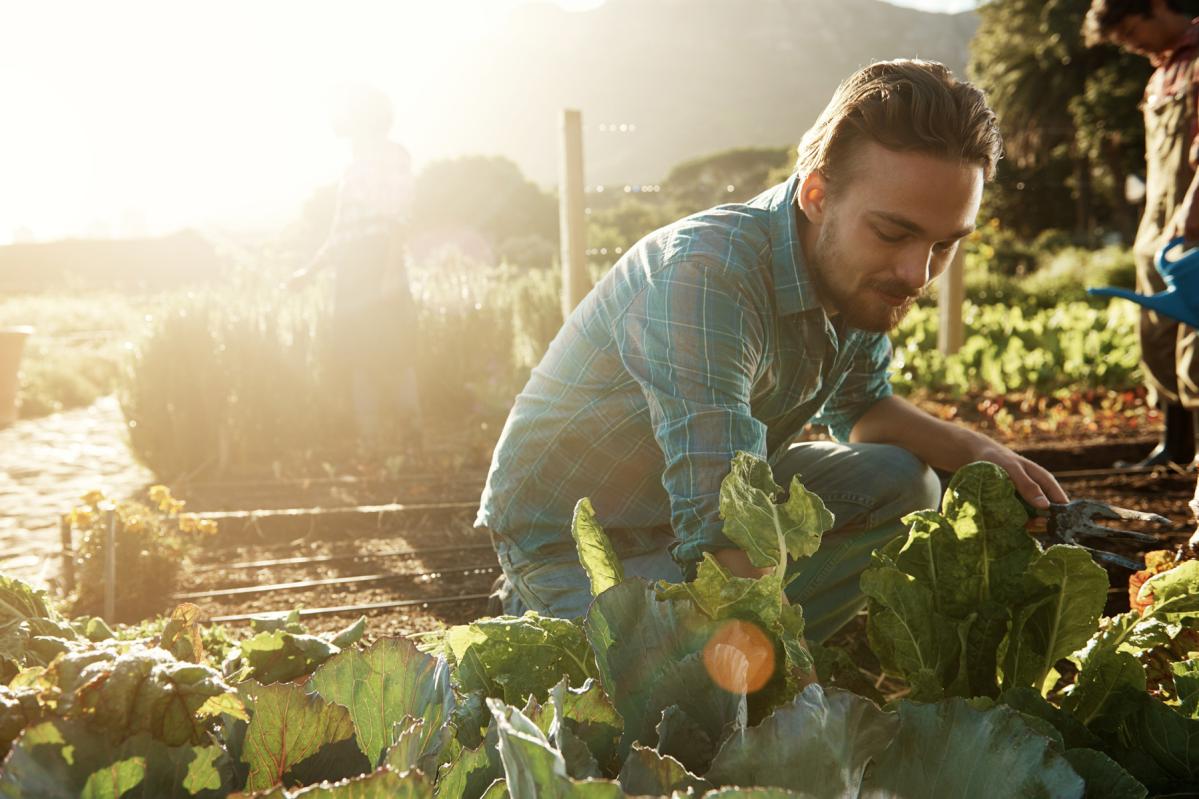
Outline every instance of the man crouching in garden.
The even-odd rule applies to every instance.
[[[992,176],[1002,146],[994,115],[980,91],[936,63],[906,60],[873,64],[846,79],[802,142],[795,175],[747,203],[718,206],[653,232],[630,249],[573,312],[516,400],[494,453],[476,524],[489,530],[505,575],[504,610],[575,618],[586,614],[590,583],[577,557],[569,526],[577,499],[588,496],[628,575],[681,582],[708,551],[735,576],[760,574],[722,532],[718,491],[737,450],[768,459],[780,485],[796,477],[824,501],[837,520],[815,555],[789,564],[788,598],[803,605],[808,639],[821,642],[849,620],[865,603],[857,584],[872,550],[904,531],[901,516],[939,504],[939,482],[929,466],[950,470],[981,459],[1004,467],[1025,499],[1039,508],[1067,499],[1050,473],[982,435],[936,419],[892,394],[887,373],[892,351],[887,337],[926,286],[947,267],[960,241],[972,232],[985,181]],[[808,421],[828,426],[838,442],[790,443]]]

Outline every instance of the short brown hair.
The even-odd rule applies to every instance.
[[[1136,15],[1148,18],[1152,15],[1152,0],[1093,0],[1085,18],[1082,30],[1087,46],[1093,46],[1110,41],[1112,31],[1127,17]],[[1177,0],[1164,0],[1167,8],[1178,13],[1183,13],[1182,4]]]
[[[871,140],[890,150],[919,152],[982,165],[985,178],[990,181],[1003,150],[996,116],[981,90],[967,82],[956,79],[943,64],[924,60],[904,59],[872,63],[843,81],[814,125],[802,137],[796,169],[800,175],[820,171],[831,186],[849,179],[855,147],[862,139]]]

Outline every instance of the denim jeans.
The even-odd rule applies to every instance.
[[[911,453],[891,445],[806,442],[793,445],[774,466],[775,481],[786,487],[796,475],[807,489],[820,496],[835,518],[834,527],[826,533],[816,554],[788,563],[788,599],[803,606],[808,640],[823,642],[847,622],[865,605],[859,586],[860,575],[869,563],[871,552],[906,530],[900,519],[912,511],[938,507],[942,487],[933,471]],[[591,600],[589,582],[572,544],[533,557],[502,537],[493,538],[507,583],[501,590],[505,613],[519,614],[530,608],[546,615],[571,618],[584,616]],[[668,527],[650,530],[608,530],[626,575],[680,582],[684,575],[667,550],[674,539]]]

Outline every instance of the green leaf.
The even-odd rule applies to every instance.
[[[790,704],[778,709],[762,723],[730,738],[722,746],[705,777],[716,784],[725,784],[781,787],[814,796],[857,796],[867,764],[885,750],[899,727],[899,720],[866,700],[844,691],[826,691],[814,683]]]
[[[655,796],[693,789],[700,791],[710,788],[711,784],[691,773],[678,761],[668,756],[664,756],[653,750],[635,744],[621,771],[618,780],[626,794]]]
[[[912,685],[914,698],[924,700],[940,699],[958,671],[961,645],[956,624],[950,619],[936,612],[933,592],[914,578],[893,567],[881,565],[877,562],[863,572],[860,584],[863,594],[867,596],[869,612],[867,630],[871,647],[886,671],[903,677]]]
[[[745,724],[747,713],[746,702],[741,695],[723,689],[714,684],[709,675],[706,661],[702,653],[693,653],[676,662],[665,664],[658,681],[647,702],[646,707],[669,709],[678,707],[681,717],[658,723],[658,752],[673,757],[696,774],[706,771],[715,748],[730,734],[738,723]],[[671,727],[679,724],[688,732],[684,737]],[[639,740],[652,744],[653,737],[648,734]]]
[[[361,750],[374,766],[380,762],[386,749],[393,743],[393,728],[407,717],[424,720],[425,743],[443,727],[453,710],[454,701],[446,663],[418,651],[413,643],[401,638],[383,638],[364,651],[344,651],[317,669],[311,680],[311,687],[323,698],[348,708]]]
[[[1139,598],[1146,599],[1152,595],[1154,606],[1154,613],[1188,613],[1199,611],[1199,561],[1187,560],[1176,566],[1151,578],[1142,585],[1139,594]]]
[[[752,564],[760,568],[778,566],[785,563],[788,555],[793,559],[809,556],[819,549],[822,534],[833,527],[834,519],[820,498],[804,489],[798,478],[793,479],[787,499],[780,504],[775,504],[783,489],[775,483],[769,463],[746,452],[737,452],[732,461],[730,471],[722,482],[720,492],[720,516],[724,520],[723,531],[725,536],[746,551]]]
[[[624,723],[611,701],[604,693],[598,681],[589,678],[580,688],[571,688],[564,678],[551,692],[551,700],[559,717],[571,730],[592,754],[603,772],[612,773],[618,763],[617,752]]]
[[[243,678],[253,679],[264,684],[287,682],[311,673],[319,666],[338,652],[338,648],[320,637],[277,630],[260,633],[243,641],[235,652],[240,654],[240,659],[249,669]],[[227,665],[226,674],[230,671]]]
[[[300,685],[264,685],[258,690],[246,736],[243,757],[250,768],[247,789],[253,791],[266,789],[279,784],[290,769],[328,744],[344,740],[355,734],[350,712],[345,707],[327,702],[319,696],[307,694]]]
[[[1174,678],[1175,688],[1175,694],[1179,701],[1178,711],[1185,716],[1192,718],[1199,718],[1199,658],[1185,661],[1172,663],[1171,667]]]
[[[623,799],[624,795],[618,783],[603,781],[578,781],[568,778],[566,764],[561,752],[554,748],[540,728],[521,712],[493,698],[486,700],[496,721],[499,740],[499,749],[504,768],[507,789],[514,799],[538,799],[556,797],[581,797],[585,799]]]
[[[597,675],[597,669],[582,627],[575,621],[541,616],[529,613],[520,617],[507,616],[480,620],[468,625],[455,626],[446,632],[444,645],[457,666],[455,676],[463,692],[479,691],[514,705],[523,704],[530,695],[544,702],[551,688],[565,676],[575,685],[580,685],[588,678]]]
[[[1061,707],[1090,729],[1100,733],[1113,731],[1126,716],[1135,710],[1135,697],[1145,694],[1146,679],[1143,667],[1131,654],[1102,647],[1093,651],[1083,663],[1072,689],[1061,701]]]
[[[1036,689],[1029,687],[1021,687],[1005,691],[1000,698],[1001,703],[1013,708],[1027,717],[1039,718],[1051,725],[1060,735],[1067,749],[1084,748],[1092,748],[1100,745],[1099,740],[1079,721],[1069,713],[1053,705]]]
[[[652,705],[651,699],[664,681],[677,674],[677,664],[689,655],[700,653],[719,625],[688,602],[659,601],[643,580],[631,578],[598,596],[592,603],[584,626],[598,665],[602,685],[625,722],[619,757],[626,757],[634,740],[652,741],[656,724],[664,707]],[[710,680],[698,685],[679,687],[700,702],[706,693],[720,690]]]
[[[201,742],[207,738],[209,724],[197,712],[211,700],[229,695],[232,691],[215,670],[203,665],[178,661],[164,650],[135,647],[118,655],[116,649],[106,648],[64,656],[44,675],[59,688],[58,711],[63,716],[77,715],[89,718],[96,727],[117,741],[145,731],[170,746]]]
[[[991,799],[1039,797],[1066,799],[1084,796],[1084,782],[1064,758],[1050,748],[1050,740],[1032,730],[1016,711],[1000,705],[986,710],[973,709],[964,699],[955,698],[927,706],[902,700],[898,704],[900,726],[890,745],[878,756],[863,780],[862,799],[902,796],[985,796]]]
[[[624,578],[622,566],[612,547],[610,540],[596,519],[593,507],[588,498],[581,498],[575,506],[571,527],[571,531],[577,547],[580,561],[590,579],[592,596],[597,596],[604,591],[621,582]]]
[[[169,747],[143,733],[116,744],[109,736],[90,730],[82,721],[55,719],[27,728],[16,742],[0,776],[0,796],[30,799],[59,799],[75,796],[122,796],[126,799],[167,799],[193,796],[207,798],[227,795],[232,786],[232,763],[219,746],[191,747]]]
[[[457,757],[441,768],[436,784],[436,795],[438,799],[472,799],[481,795],[489,785],[503,776],[503,769],[498,752],[494,747],[484,745],[474,749],[463,749]]]
[[[1083,779],[1086,784],[1085,799],[1145,799],[1148,793],[1145,787],[1115,761],[1101,752],[1088,748],[1075,748],[1065,750],[1064,756],[1071,766]]]
[[[254,799],[321,799],[432,799],[434,792],[432,784],[419,772],[402,774],[387,770],[380,770],[373,773],[337,782],[322,782],[291,792],[280,786],[269,792],[254,794]]]
[[[1192,789],[1199,783],[1199,720],[1187,718],[1159,700],[1144,693],[1132,695],[1129,701],[1135,704],[1134,710],[1123,719],[1119,737],[1126,747],[1134,753],[1133,757],[1121,760],[1126,767],[1151,790],[1157,793],[1169,790]]]
[[[339,649],[344,649],[360,641],[365,633],[366,623],[366,616],[360,616],[356,621],[336,634],[330,641],[331,644]]]
[[[1085,644],[1095,632],[1106,601],[1109,583],[1106,571],[1094,562],[1089,552],[1077,546],[1052,546],[1032,563],[1028,573],[1028,591],[1030,598],[1016,611],[1008,641],[1004,670],[1004,687],[1039,686],[1056,663]]]

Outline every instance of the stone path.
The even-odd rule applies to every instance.
[[[59,517],[77,504],[81,496],[93,489],[101,489],[108,496],[124,500],[152,482],[154,476],[134,459],[125,442],[123,417],[115,396],[103,397],[88,408],[68,411],[37,419],[20,421],[0,431],[0,571],[44,586],[58,574],[60,545]]]

